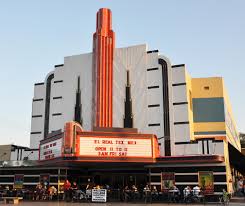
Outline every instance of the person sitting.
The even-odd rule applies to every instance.
[[[201,196],[201,189],[198,185],[194,187],[193,190],[193,201],[196,202],[200,202],[202,198],[203,198],[205,197]]]
[[[139,199],[139,194],[140,196],[138,189],[135,185],[132,185],[132,194],[133,200],[135,200]]]
[[[151,192],[151,196],[153,200],[158,200],[159,196],[159,193],[156,186],[153,186]]]
[[[71,186],[71,190],[77,190],[78,188],[77,184],[78,183],[74,182],[73,183]]]
[[[131,192],[128,186],[125,186],[124,190],[123,191],[124,201],[127,202],[130,200],[131,196]]]
[[[53,196],[57,195],[57,188],[56,190],[55,186],[51,186],[51,188],[50,186],[48,190],[49,194],[49,200],[53,200]]]
[[[147,192],[151,191],[149,185],[148,184],[144,187],[143,191],[145,192]]]
[[[35,200],[39,200],[42,199],[42,186],[39,182],[36,186],[35,190],[34,194],[35,192],[35,197],[34,198]]]
[[[184,198],[184,202],[186,202],[186,203],[191,201],[191,190],[190,186],[188,186],[184,188],[183,192]]]
[[[132,191],[134,192],[138,192],[138,190],[136,186],[134,185],[132,185]]]
[[[47,200],[48,198],[48,192],[47,187],[48,186],[44,185],[41,190],[41,199],[43,200]]]
[[[151,192],[150,188],[148,184],[147,183],[143,190],[143,195],[145,202],[146,203],[149,199],[151,203]]]
[[[241,176],[237,182],[237,194],[240,198],[241,197],[244,195],[243,192],[244,187],[243,184],[243,180]]]
[[[201,190],[199,186],[198,185],[194,187],[193,190],[193,194],[194,196],[198,196],[200,194]]]

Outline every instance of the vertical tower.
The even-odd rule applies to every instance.
[[[94,86],[93,91],[93,96],[94,100],[93,107],[94,111],[93,124],[96,127],[112,127],[112,119],[113,107],[112,103],[113,93],[113,58],[115,37],[114,33],[112,29],[112,19],[111,10],[103,8],[97,12],[97,16],[96,31],[93,36],[93,82]]]

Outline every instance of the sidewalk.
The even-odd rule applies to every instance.
[[[230,201],[230,202],[235,203],[244,203],[245,206],[245,197],[232,197]]]
[[[181,204],[155,203],[151,204],[137,203],[123,203],[119,202],[111,203],[80,203],[54,202],[45,202],[47,201],[39,202],[25,202],[25,201],[18,204],[21,206],[34,206],[32,205],[39,206],[79,206],[77,205],[82,206],[165,206],[163,205],[170,206],[187,206],[187,204]],[[244,203],[236,202],[232,202],[231,201],[230,206],[244,206]],[[213,204],[215,203],[210,204],[208,203],[204,205],[221,205],[218,203]],[[191,204],[191,206],[200,206],[204,204],[202,204]],[[0,205],[4,205],[3,202],[0,202]]]

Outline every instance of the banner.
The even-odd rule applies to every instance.
[[[107,190],[105,189],[92,189],[92,202],[106,202],[107,200]]]
[[[175,173],[171,172],[162,172],[162,190],[167,190],[172,189],[175,184]]]
[[[22,189],[23,187],[24,179],[24,175],[22,174],[15,174],[14,179],[14,183],[13,188],[16,189]]]
[[[198,174],[198,179],[199,185],[204,193],[206,194],[210,194],[214,193],[214,181],[213,172],[211,171],[200,171]]]
[[[44,186],[48,188],[50,180],[50,175],[48,174],[40,174],[40,183],[43,187]]]

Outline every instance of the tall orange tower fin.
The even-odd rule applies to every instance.
[[[93,79],[95,84],[93,90],[94,104],[94,121],[93,126],[98,127],[112,127],[113,123],[112,121],[113,115],[113,57],[115,45],[115,35],[112,29],[112,15],[110,9],[101,8],[97,13],[96,31],[93,36],[93,65],[94,69],[93,74]]]

